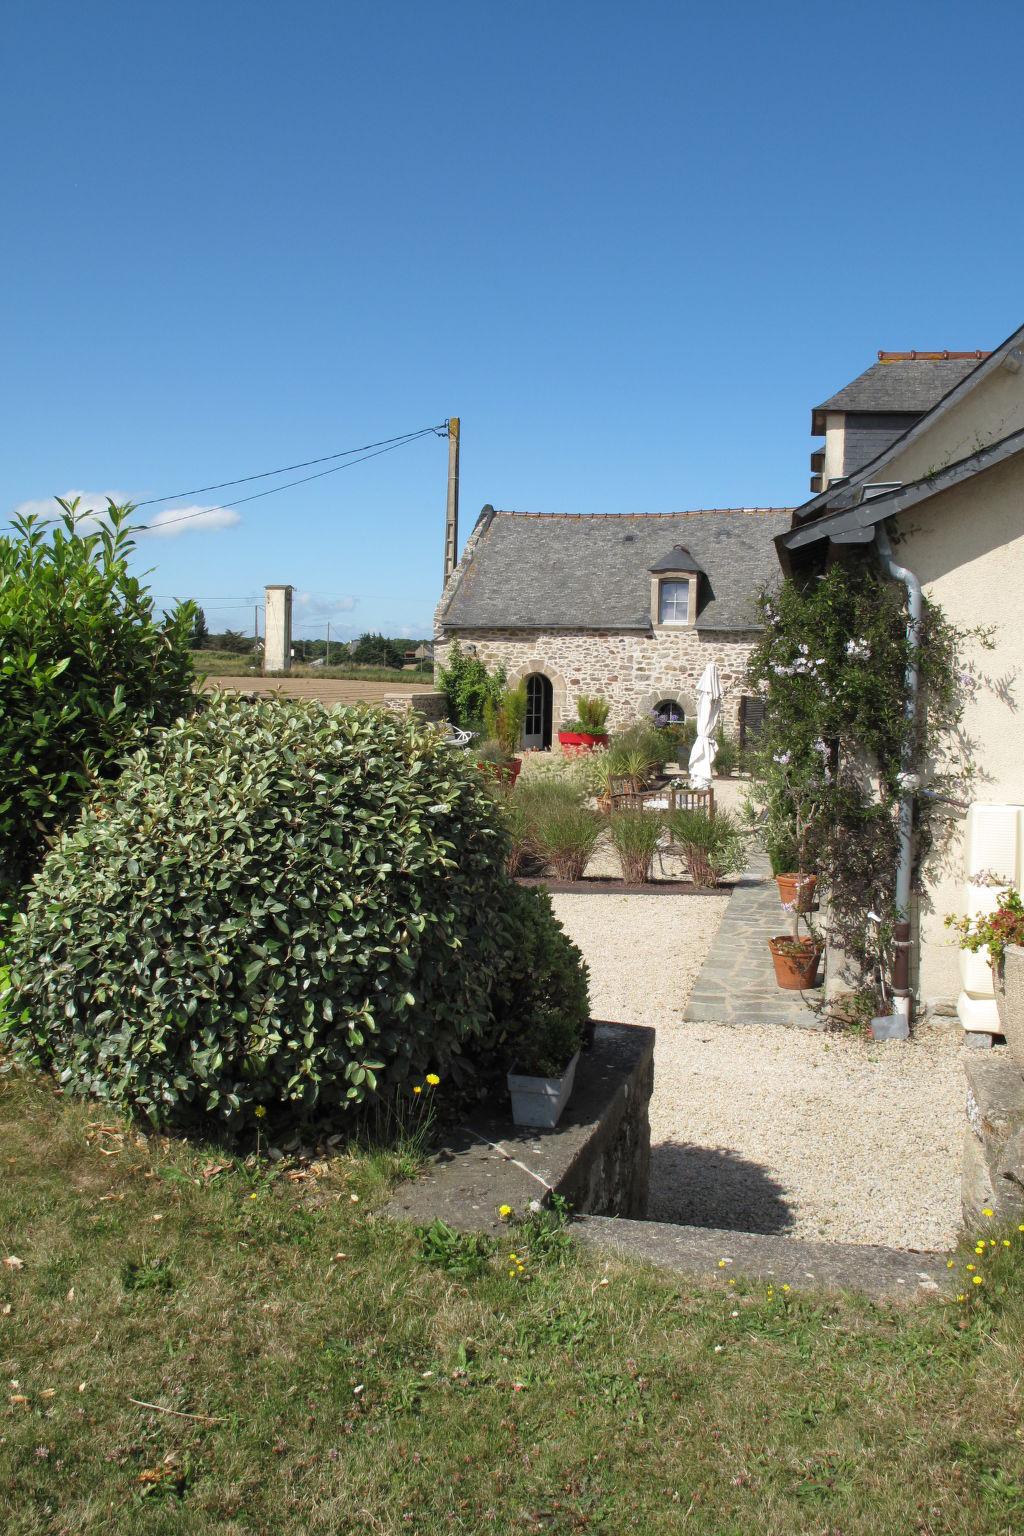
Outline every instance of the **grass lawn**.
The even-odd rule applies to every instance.
[[[400,1166],[392,1158],[339,1156],[304,1178],[286,1163],[244,1166],[210,1148],[135,1136],[102,1109],[59,1101],[48,1087],[10,1072],[0,1073],[0,1507],[7,1536],[53,1533],[304,1533],[625,1532],[757,1536],[761,1533],[1009,1533],[1024,1529],[1024,1430],[1020,1421],[1024,1344],[1024,1269],[1016,1246],[984,1262],[983,1301],[897,1310],[728,1283],[707,1289],[614,1262],[609,1265],[509,1234],[526,1267],[511,1280],[504,1250],[481,1274],[460,1276],[421,1261],[418,1238],[375,1214]]]
[[[287,675],[292,676],[405,683],[432,683],[433,669],[429,664],[425,669],[399,669],[351,664],[314,667],[308,664],[294,663]],[[209,676],[243,676],[250,672],[261,675],[261,670],[251,668],[251,655],[209,650],[191,652],[195,672]]]

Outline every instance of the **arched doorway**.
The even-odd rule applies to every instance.
[[[547,749],[552,745],[553,715],[553,688],[551,680],[542,673],[532,673],[526,679],[527,704],[523,732],[523,747],[529,749]]]

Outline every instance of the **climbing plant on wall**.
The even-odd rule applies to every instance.
[[[918,710],[908,715],[906,673],[912,655],[903,587],[882,580],[874,567],[860,560],[835,564],[823,575],[788,581],[759,599],[764,634],[749,660],[749,682],[765,700],[764,724],[753,760],[753,799],[764,815],[766,842],[775,867],[817,872],[819,893],[829,906],[831,939],[846,953],[850,982],[859,987],[876,986],[879,965],[888,978],[891,962],[899,804],[904,791],[914,791],[915,866],[918,878],[944,845],[975,773],[970,744],[963,734],[964,706],[981,679],[964,657],[969,641],[991,646],[988,631],[960,629],[926,598],[920,626]]]

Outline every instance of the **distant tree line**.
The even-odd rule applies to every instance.
[[[406,664],[406,653],[415,650],[423,641],[386,637],[379,633],[365,633],[355,641],[331,640],[329,657],[326,638],[293,639],[294,661],[308,663],[321,659],[333,665],[349,663],[378,667],[401,668]],[[219,632],[210,632],[203,610],[197,606],[191,636],[191,649],[208,650],[242,655],[251,653],[256,643],[252,635],[230,629]],[[423,664],[428,669],[432,664],[428,661]]]

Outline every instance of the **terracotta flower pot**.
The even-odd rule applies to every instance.
[[[571,753],[591,751],[596,747],[605,746],[608,740],[608,734],[595,734],[578,732],[558,731],[559,746]]]
[[[813,905],[817,876],[812,874],[786,873],[775,877],[782,905],[788,910],[803,913],[810,911]]]
[[[1019,1064],[1024,1065],[1024,946],[1007,945],[1001,965],[992,967],[995,995],[1001,1031],[1004,1035],[1011,1053]]]
[[[778,936],[768,940],[776,976],[777,985],[784,990],[806,990],[814,986],[823,946],[810,939]]]
[[[507,762],[502,764],[485,761],[478,761],[477,766],[480,771],[496,779],[500,784],[509,789],[515,785],[522,767],[522,758],[514,757]]]

